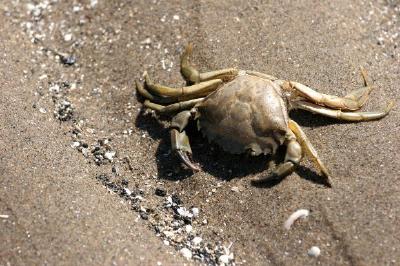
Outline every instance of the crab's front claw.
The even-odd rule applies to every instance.
[[[189,139],[185,132],[186,131],[179,132],[176,128],[172,128],[170,132],[171,138],[171,142],[172,150],[177,153],[177,154],[183,163],[188,167],[194,171],[200,171],[200,167],[196,164],[192,162],[190,158],[192,153],[191,147],[190,146]]]

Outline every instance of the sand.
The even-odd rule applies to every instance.
[[[311,1],[182,1],[62,1],[35,1],[8,1],[0,3],[1,70],[0,75],[0,265],[111,265],[177,265],[203,263],[214,264],[225,260],[237,265],[398,265],[400,254],[399,134],[400,122],[397,104],[388,117],[378,121],[361,123],[345,123],[304,112],[293,112],[290,116],[301,125],[332,174],[333,188],[321,184],[312,164],[306,159],[298,170],[279,183],[263,187],[252,186],[250,180],[268,175],[268,157],[251,158],[229,155],[203,138],[192,126],[189,130],[195,160],[203,170],[195,173],[185,170],[171,153],[167,123],[144,109],[134,93],[134,81],[147,71],[156,82],[178,87],[184,84],[179,72],[179,56],[188,41],[195,44],[193,61],[201,71],[232,67],[255,70],[306,84],[325,93],[344,95],[362,85],[359,66],[367,68],[375,89],[363,110],[381,110],[391,98],[398,103],[400,90],[399,5],[393,2],[341,1],[322,3]],[[285,220],[297,209],[312,210],[309,216],[294,223],[289,231],[283,227]],[[322,251],[318,257],[307,256],[307,251],[315,245]],[[183,248],[190,249],[193,259],[187,259],[187,253]]]

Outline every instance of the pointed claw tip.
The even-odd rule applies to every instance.
[[[181,159],[184,164],[195,172],[197,172],[201,170],[200,167],[192,162],[187,153],[180,150],[178,150],[177,153],[178,155]]]

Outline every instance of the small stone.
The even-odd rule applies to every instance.
[[[107,151],[106,153],[105,151],[104,157],[110,161],[112,161],[114,156],[115,156],[116,152],[114,151]]]
[[[192,231],[193,227],[189,224],[185,226],[185,230],[188,234]]]
[[[62,64],[70,66],[75,64],[76,62],[76,57],[72,55],[68,55],[70,56],[62,56],[61,55],[60,60]]]
[[[231,256],[224,254],[225,255],[221,255],[218,259],[221,264],[228,264],[230,262],[231,258]]]
[[[60,86],[57,84],[54,85],[50,87],[49,86],[49,91],[53,93],[59,93],[60,91]]]
[[[153,41],[149,38],[147,38],[141,42],[141,44],[150,45],[152,42]]]
[[[171,243],[167,240],[165,240],[163,241],[164,245],[169,246],[170,244]]]
[[[129,196],[132,194],[132,191],[129,190],[129,188],[124,188],[124,193]]]
[[[155,193],[155,195],[163,197],[166,196],[166,191],[164,189],[160,188],[156,188]]]
[[[318,257],[320,255],[320,251],[321,252],[319,247],[315,246],[311,247],[308,251],[307,254],[312,257]]]
[[[192,254],[191,250],[190,250],[187,248],[182,248],[180,251],[180,252],[185,258],[190,259],[192,258]]]
[[[80,142],[76,141],[77,142],[72,142],[71,146],[72,148],[76,148],[80,146]]]
[[[165,237],[169,238],[173,238],[175,234],[174,232],[170,231],[165,231],[161,232],[165,235]]]
[[[140,212],[140,217],[144,220],[148,220],[148,214],[145,212]]]
[[[87,148],[82,148],[82,150],[81,151],[84,156],[84,157],[88,157],[89,153],[89,149]]]
[[[207,219],[205,219],[201,222],[205,225],[208,224],[208,223]]]
[[[179,15],[174,15],[173,18],[175,20],[179,20],[180,19]]]
[[[239,188],[235,186],[234,185],[231,189],[231,191],[236,192],[240,192]]]
[[[187,210],[186,209],[185,207],[180,207],[177,209],[177,213],[181,216],[183,217],[187,217],[189,218],[193,217],[193,214],[191,213]]]
[[[72,40],[72,36],[73,37],[71,33],[67,33],[69,34],[65,34],[64,37],[63,35],[64,41],[68,42]]]
[[[90,2],[90,6],[93,8],[94,7],[98,4],[98,0],[91,0]]]
[[[192,207],[192,211],[193,217],[198,217],[199,213],[199,208],[194,207],[193,209]]]
[[[44,113],[42,114],[47,113],[47,110],[45,108],[41,107],[40,109],[39,107],[39,112]]]
[[[193,245],[197,246],[198,245],[202,242],[203,239],[200,237],[194,237],[192,241]]]

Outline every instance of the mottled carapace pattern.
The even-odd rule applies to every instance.
[[[281,91],[280,87],[268,80],[245,74],[239,76],[231,82],[225,84],[212,94],[207,97],[198,107],[200,115],[198,124],[204,134],[209,140],[217,143],[225,150],[235,154],[246,152],[246,151],[253,152],[254,155],[274,153],[278,147],[283,143],[287,129],[288,118],[286,106],[281,96]]]

